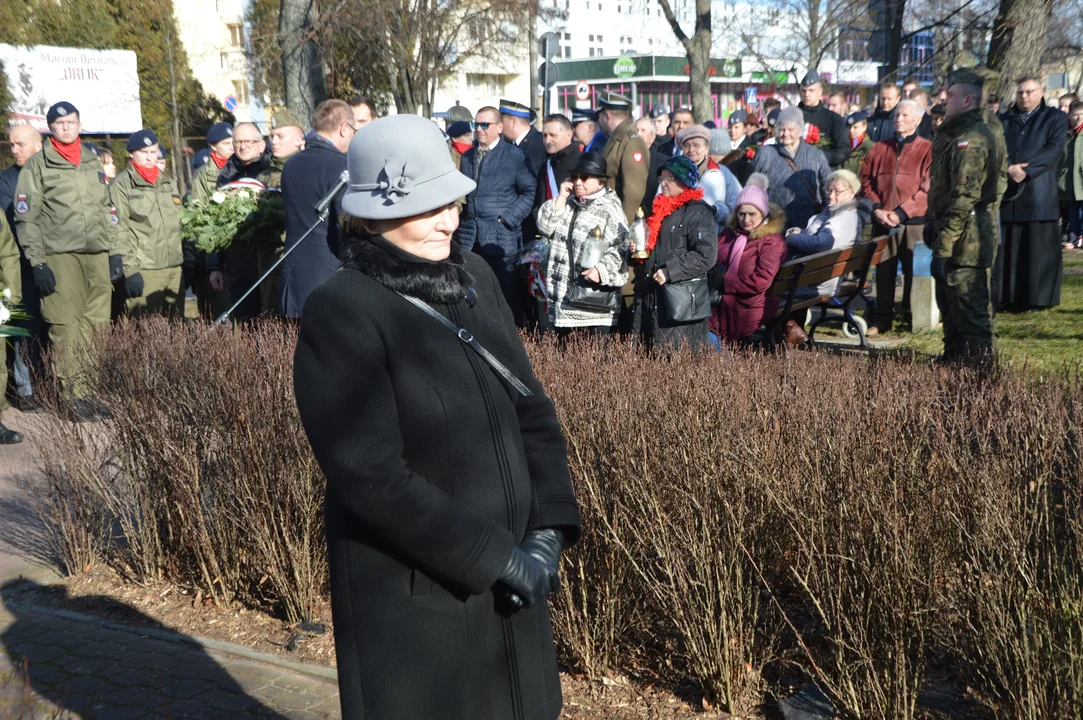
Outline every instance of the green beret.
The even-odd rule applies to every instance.
[[[294,126],[300,128],[303,132],[305,129],[305,124],[300,120],[299,116],[289,109],[283,109],[273,114],[270,121],[270,129],[273,130],[280,127]]]
[[[951,74],[948,81],[948,87],[960,84],[969,85],[979,88],[983,87],[986,81],[982,74],[977,70],[970,68],[966,68],[955,71]]]

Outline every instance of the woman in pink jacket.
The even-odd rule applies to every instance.
[[[746,338],[778,311],[778,299],[765,296],[785,258],[787,250],[783,234],[786,225],[784,213],[780,207],[769,203],[766,192],[756,185],[748,185],[738,194],[735,211],[719,239],[717,264],[708,274],[709,287],[721,291],[721,301],[709,321],[712,342],[719,346],[722,340],[737,342]]]

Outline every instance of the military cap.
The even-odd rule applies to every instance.
[[[862,111],[858,111],[849,115],[846,119],[847,126],[852,126],[861,122],[867,122],[868,118],[868,114]]]
[[[969,85],[979,88],[983,87],[985,80],[982,74],[970,68],[964,68],[954,72],[949,76],[948,87],[960,84]]]
[[[447,111],[447,119],[452,122],[461,121],[472,122],[474,118],[473,114],[466,107],[456,104]]]
[[[933,105],[929,112],[933,116],[941,116],[941,117],[946,115],[946,109],[944,105],[938,103]]]
[[[781,108],[776,108],[768,113],[767,118],[767,122],[768,126],[773,127],[777,126],[778,119],[781,112]]]
[[[233,127],[228,123],[222,121],[211,126],[207,133],[206,140],[209,145],[214,145],[224,140],[233,136]]]
[[[270,129],[273,130],[280,127],[287,127],[291,126],[296,127],[304,131],[305,125],[298,115],[288,109],[283,109],[273,114],[270,120]]]
[[[809,69],[808,71],[802,79],[800,83],[802,87],[809,87],[818,83],[821,83],[821,79],[817,71],[813,69]]]
[[[471,133],[471,123],[466,121],[455,121],[448,126],[446,133],[450,138],[456,138]]]
[[[748,113],[742,109],[738,109],[729,115],[728,124],[739,123],[748,123]]]
[[[526,120],[531,123],[536,122],[536,112],[532,109],[520,103],[511,101],[502,98],[499,105],[499,110],[501,114],[521,118]]]
[[[628,97],[611,91],[604,91],[599,93],[600,110],[611,109],[629,111],[631,110],[632,102]]]
[[[595,111],[589,108],[573,108],[571,120],[573,126],[584,121],[595,121],[596,117]]]
[[[168,152],[164,146],[160,145],[158,155],[159,159],[164,159],[168,158]]]
[[[193,172],[209,162],[210,160],[210,149],[202,149],[194,154],[191,160],[191,168]]]
[[[65,101],[61,101],[52,105],[48,110],[46,116],[47,123],[51,124],[61,117],[71,114],[78,114],[78,109],[70,103]]]
[[[126,149],[128,153],[150,147],[158,143],[159,140],[157,136],[152,130],[144,128],[133,134],[128,140],[126,144]]]
[[[650,110],[649,115],[651,119],[656,119],[668,114],[667,106],[662,102],[655,102]]]

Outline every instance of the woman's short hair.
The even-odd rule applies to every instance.
[[[829,190],[836,180],[841,180],[847,184],[855,195],[859,193],[861,188],[860,180],[853,172],[845,169],[839,169],[830,173],[827,178],[825,190]]]

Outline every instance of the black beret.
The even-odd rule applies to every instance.
[[[860,122],[867,122],[868,116],[864,111],[859,111],[849,115],[846,119],[847,126],[852,126]]]
[[[127,142],[126,149],[129,153],[149,147],[153,146],[159,142],[158,138],[152,130],[144,128],[133,134]]]
[[[472,131],[470,122],[462,121],[455,121],[449,125],[446,132],[449,137],[454,138],[471,133]]]
[[[51,106],[47,112],[46,119],[48,124],[54,123],[58,118],[66,116],[70,114],[78,114],[78,109],[70,103],[65,101],[61,101]]]
[[[233,136],[233,127],[228,123],[222,121],[211,126],[207,133],[206,140],[209,145],[214,145],[224,140]]]

